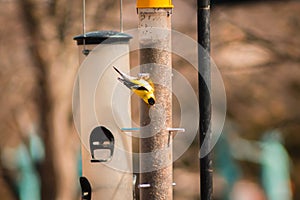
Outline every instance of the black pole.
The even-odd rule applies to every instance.
[[[211,131],[210,127],[211,121],[211,102],[209,90],[210,90],[211,75],[210,66],[210,0],[197,0],[197,19],[198,43],[202,46],[198,50],[198,67],[199,75],[198,73],[199,105],[200,116],[199,127],[199,133],[200,145],[201,151],[208,152],[210,148]],[[212,166],[211,153],[210,153],[200,159],[200,186],[201,200],[212,200]],[[203,145],[204,140],[207,136],[210,139]]]

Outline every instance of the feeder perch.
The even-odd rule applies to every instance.
[[[92,192],[91,186],[87,178],[85,177],[80,177],[80,182],[82,193],[82,200],[91,200]]]

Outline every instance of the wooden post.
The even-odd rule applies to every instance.
[[[137,1],[137,5],[139,18],[140,64],[142,73],[149,73],[150,77],[153,81],[155,85],[155,89],[156,103],[152,106],[148,105],[142,101],[140,103],[140,123],[141,127],[140,150],[140,178],[139,182],[140,196],[140,200],[164,199],[173,200],[173,190],[172,185],[173,181],[172,152],[172,138],[167,128],[172,127],[172,93],[171,89],[172,83],[171,46],[171,16],[172,6],[169,1],[142,1]]]

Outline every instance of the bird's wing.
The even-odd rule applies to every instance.
[[[147,85],[148,83],[147,82],[141,79],[134,79],[132,80],[131,81],[132,87],[130,88],[137,90],[142,90],[149,91],[148,87],[147,89]]]
[[[140,86],[133,89],[140,90],[143,91],[141,90],[149,91],[146,87],[142,86]]]
[[[150,85],[154,91],[154,84],[150,78],[147,80]]]
[[[149,79],[149,81],[143,79],[139,79],[135,77],[132,77],[120,71],[115,67],[113,65],[113,67],[120,75],[122,77],[117,79],[124,84],[126,86],[131,89],[133,89],[143,91],[152,91],[154,90],[154,86],[153,82]]]
[[[116,70],[114,71],[117,71],[124,80],[129,82],[130,80],[135,79],[136,79],[136,77],[132,77],[122,72],[115,67],[114,66],[112,67]]]
[[[135,87],[136,84],[133,83],[127,80],[120,78],[117,79],[127,87],[130,89],[133,89],[131,88]]]

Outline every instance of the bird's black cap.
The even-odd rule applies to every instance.
[[[154,105],[155,103],[155,101],[152,97],[148,99],[149,106],[150,105]]]

